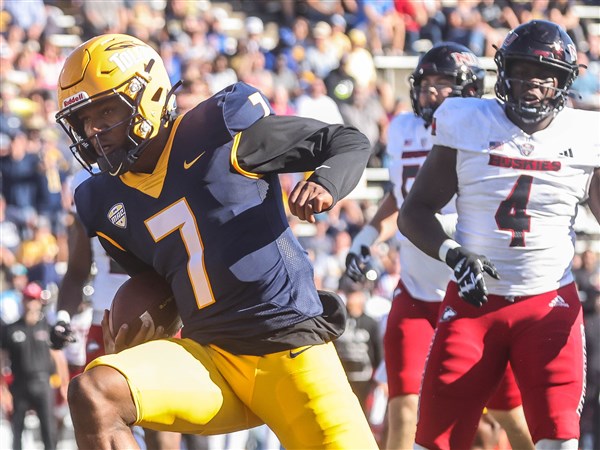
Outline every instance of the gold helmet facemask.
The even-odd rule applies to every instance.
[[[175,118],[175,99],[168,74],[158,53],[148,45],[136,38],[120,34],[108,34],[93,38],[77,47],[68,57],[59,76],[58,89],[59,111],[56,116],[57,121],[69,136],[73,143],[70,147],[71,152],[87,171],[93,174],[99,173],[95,168],[96,164],[101,172],[107,172],[114,176],[119,175],[127,171],[138,158],[150,140],[156,136],[160,128],[169,125]],[[91,136],[86,136],[82,126],[77,117],[79,111],[90,104],[117,97],[131,109],[131,115],[124,120]],[[100,137],[116,127],[127,123],[129,147],[105,153],[100,144]],[[96,141],[96,149],[93,148],[92,141]]]

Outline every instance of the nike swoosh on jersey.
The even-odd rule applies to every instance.
[[[314,346],[312,345],[305,347],[300,350],[296,352],[295,352],[292,350],[289,351],[289,354],[290,358],[295,358],[304,352],[308,350]]]
[[[206,152],[204,151],[198,156],[190,162],[184,161],[184,169],[186,170],[188,169],[200,159]]]
[[[325,165],[322,165],[318,166],[315,170],[315,171],[319,169],[326,168],[332,168],[329,166]]]

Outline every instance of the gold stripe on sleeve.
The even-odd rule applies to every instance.
[[[114,246],[122,251],[126,251],[124,248],[111,238],[101,232],[97,232],[96,234],[100,237],[104,239],[110,243]]]
[[[235,135],[230,157],[231,163],[235,170],[239,173],[249,178],[258,179],[262,178],[262,175],[254,173],[247,171],[240,167],[239,163],[237,160],[237,151],[241,137],[243,132],[239,132],[239,133]]]

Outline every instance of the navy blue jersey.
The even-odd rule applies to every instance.
[[[265,98],[253,88],[238,82],[197,106],[173,124],[169,140],[152,174],[127,173],[119,177],[102,174],[83,182],[75,192],[77,211],[90,236],[98,236],[110,255],[132,275],[152,268],[171,284],[184,325],[183,335],[204,344],[213,343],[235,353],[260,354],[298,346],[298,339],[291,341],[285,330],[296,329],[306,336],[299,343],[317,343],[327,341],[332,332],[322,320],[323,306],[314,284],[312,267],[305,252],[291,232],[285,215],[277,173],[317,169],[311,178],[328,189],[336,201],[348,193],[357,183],[369,157],[368,140],[354,129],[307,119],[274,116]]]

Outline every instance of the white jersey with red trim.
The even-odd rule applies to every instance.
[[[92,284],[94,291],[91,297],[93,305],[93,314],[92,323],[95,325],[100,325],[105,309],[109,309],[117,290],[130,277],[124,273],[119,273],[116,265],[107,254],[97,237],[91,238],[92,252],[92,260],[96,269]],[[79,170],[73,177],[70,185],[72,194],[80,184],[91,176],[86,170]],[[72,208],[72,212],[76,213],[75,204],[73,203]]]
[[[393,193],[399,210],[412,185],[419,169],[423,163],[433,144],[430,128],[425,126],[423,119],[411,113],[404,113],[395,117],[390,123],[388,131],[388,144],[387,151],[391,158],[389,167],[390,179],[394,184]],[[425,254],[398,231],[400,246],[401,279],[404,285],[413,298],[425,301],[442,301],[449,280],[451,276],[451,270],[446,264]],[[455,213],[454,200],[442,209],[442,214],[450,214]]]
[[[501,103],[494,99],[447,99],[435,113],[433,144],[457,149],[458,196],[457,201],[458,218],[456,240],[471,251],[487,256],[497,267],[501,280],[485,277],[489,293],[508,296],[534,295],[556,289],[573,281],[571,266],[574,250],[575,233],[573,227],[577,204],[586,199],[594,169],[600,166],[600,135],[597,128],[600,121],[600,113],[566,108],[561,111],[547,128],[530,136],[515,125],[506,117]]]

